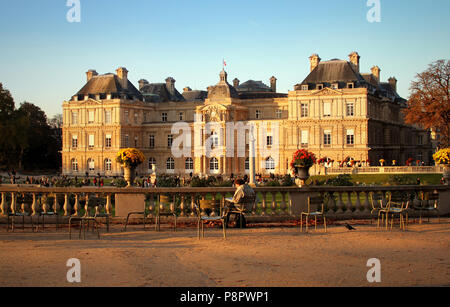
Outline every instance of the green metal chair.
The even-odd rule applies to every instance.
[[[314,217],[315,221],[315,230],[317,230],[317,219],[318,217],[322,217],[324,221],[324,228],[326,233],[327,231],[326,220],[324,208],[324,201],[322,196],[313,196],[315,197],[308,196],[308,211],[304,212],[301,213],[301,220],[300,222],[301,232],[303,232],[303,216],[305,216],[306,230],[307,233],[308,231],[308,226],[309,228],[308,221],[309,217]]]
[[[372,192],[370,194],[370,200],[372,208],[371,211],[371,224],[373,221],[373,217],[376,212],[377,216],[377,228],[381,227],[380,226],[380,217],[381,219],[381,223],[383,223],[384,216],[382,211],[381,210],[386,208],[383,205],[383,200],[380,194],[379,194]]]
[[[221,221],[223,230],[223,238],[226,239],[226,229],[227,215],[225,211],[224,213],[223,207],[223,203],[219,200],[199,200],[195,205],[197,213],[198,219],[197,227],[198,229],[198,238],[204,238],[204,222],[209,222]],[[205,211],[208,209],[212,211],[216,211],[219,210],[219,216],[213,216],[207,215]]]
[[[389,217],[391,215],[391,225],[390,229],[392,230],[396,214],[399,218],[400,229],[405,230],[408,222],[408,212],[410,201],[405,193],[400,191],[396,191],[389,194],[388,202],[386,208],[381,209],[380,212],[385,215],[386,219],[386,230],[388,229]]]
[[[245,218],[245,214],[250,214],[255,210],[257,202],[257,198],[255,193],[255,195],[246,197],[242,200],[240,204],[234,204],[234,206],[230,209],[225,212],[226,216],[226,222],[227,224],[230,216],[230,215],[234,214],[238,216],[239,216],[240,226],[241,230],[243,227],[243,219]]]
[[[160,221],[161,221],[160,217],[163,216],[169,217],[172,216],[174,217],[174,224],[173,231],[177,231],[177,216],[175,212],[175,203],[173,199],[172,200],[170,196],[160,195],[159,198],[159,204],[156,208],[155,227],[156,231],[160,231]],[[169,211],[165,211],[163,207],[170,207]]]
[[[415,211],[418,211],[420,215],[419,223],[422,224],[422,213],[424,212],[429,213],[434,211],[437,213],[438,217],[438,223],[440,223],[439,201],[439,194],[437,193],[429,193],[431,192],[423,193],[422,191],[421,199],[419,200],[420,204],[421,205],[416,205],[411,208]],[[430,222],[430,216],[431,215],[427,214],[428,222]]]

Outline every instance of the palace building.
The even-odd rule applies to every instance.
[[[239,130],[235,127],[254,127],[256,156],[255,171],[261,174],[290,174],[289,164],[295,151],[303,148],[315,153],[318,158],[328,158],[335,161],[335,166],[341,161],[352,159],[366,165],[379,165],[379,160],[384,159],[389,166],[393,159],[402,165],[409,157],[427,164],[431,163],[432,148],[429,133],[416,127],[404,124],[402,112],[407,102],[396,93],[397,81],[393,76],[386,82],[381,82],[380,67],[374,66],[369,74],[360,72],[360,56],[354,51],[347,60],[334,59],[324,62],[316,53],[310,57],[310,74],[289,93],[277,93],[277,78],[270,77],[268,85],[260,81],[249,80],[241,83],[236,77],[230,85],[226,71],[222,70],[219,76],[219,82],[205,91],[195,90],[185,87],[181,93],[175,88],[175,81],[171,76],[162,83],[150,83],[145,79],[140,80],[138,89],[128,79],[127,68],[118,68],[115,73],[100,75],[94,70],[87,71],[87,84],[68,101],[63,102],[63,173],[69,175],[100,174],[108,176],[120,175],[124,172],[115,159],[116,154],[121,148],[134,147],[139,149],[146,155],[146,162],[137,169],[141,175],[150,174],[155,168],[158,173],[206,175],[216,174],[229,175],[242,175],[249,171],[250,165],[249,159],[251,138],[250,129]],[[183,140],[184,150],[182,156],[172,145],[180,139],[181,131],[173,128],[181,123],[193,133]]]

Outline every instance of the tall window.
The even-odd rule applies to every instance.
[[[268,157],[270,158],[267,158],[265,162],[267,162],[264,164],[266,164],[265,166],[266,170],[273,171],[271,170],[275,170],[275,161],[272,157]]]
[[[261,113],[262,115],[261,111],[262,110],[256,110],[256,119],[261,119]]]
[[[110,172],[112,169],[112,163],[111,159],[105,159],[105,171]]]
[[[171,148],[173,143],[173,135],[168,135],[167,142],[168,149],[169,148]]]
[[[105,122],[106,124],[110,124],[111,122],[111,111],[109,110],[105,110]]]
[[[354,103],[352,102],[348,102],[346,105],[346,116],[352,117],[353,115],[354,117]]]
[[[323,105],[324,108],[323,113],[324,117],[330,117],[331,115],[331,103],[327,102],[326,101]]]
[[[330,146],[331,144],[331,130],[325,130],[324,133],[323,137],[323,141],[325,146]]]
[[[179,121],[183,121],[184,119],[184,113],[183,112],[179,112]]]
[[[91,172],[95,171],[95,163],[94,159],[89,159],[87,165],[88,163],[88,170]]]
[[[78,172],[78,163],[77,159],[72,159],[71,163],[72,169],[72,171],[77,172]]]
[[[112,135],[110,134],[106,134],[105,139],[105,147],[107,148],[111,148],[112,144]]]
[[[126,110],[124,112],[124,121],[127,125],[129,122],[129,112],[130,111]]]
[[[273,145],[273,136],[269,135],[267,137],[267,141],[266,143],[268,147],[269,145],[269,147]]]
[[[129,135],[127,134],[123,134],[122,137],[122,147],[129,147]]]
[[[72,148],[76,149],[77,147],[78,149],[78,139],[77,135],[73,135],[72,138]]]
[[[279,110],[276,110],[276,117],[277,119],[281,119],[282,117],[283,111],[281,109],[277,109]]]
[[[73,111],[72,114],[72,123],[73,125],[77,125],[78,123],[78,113],[77,111]]]
[[[167,122],[168,120],[168,114],[164,112],[164,113],[161,114],[162,120],[162,122]]]
[[[154,147],[155,149],[155,136],[153,135],[149,135],[149,148],[153,149]]]
[[[211,134],[211,146],[217,148],[219,145],[219,137],[216,131],[213,131]]]
[[[89,110],[88,113],[88,123],[90,124],[94,123],[95,119],[95,111],[93,110]]]
[[[134,115],[134,123],[137,124],[138,124],[138,116],[139,118],[138,113],[135,112]]]
[[[309,131],[305,130],[302,130],[301,133],[301,143],[302,147],[307,147],[309,143]]]
[[[137,149],[138,145],[138,138],[137,135],[134,139],[134,147],[136,147]]]
[[[218,159],[214,157],[215,158],[211,158],[210,163],[210,170],[213,171],[218,171],[219,169],[219,163]]]
[[[88,145],[89,149],[93,149],[95,145],[95,135],[92,134],[88,136]]]
[[[188,157],[187,159],[186,157],[185,164],[185,169],[190,171],[194,169],[194,162],[192,158]]]
[[[353,129],[349,129],[348,131],[347,129],[346,138],[346,144],[349,145],[354,145],[354,131]]]
[[[175,162],[173,158],[171,157],[167,159],[166,162],[166,169],[169,170],[175,170]]]
[[[306,103],[302,103],[301,106],[301,117],[308,117],[309,115],[308,104]]]
[[[148,164],[148,168],[149,170],[153,169],[153,166],[157,167],[156,166],[156,159],[152,157],[150,159],[149,157]]]
[[[248,158],[246,158],[245,163],[245,169],[246,171],[250,170],[250,159]]]

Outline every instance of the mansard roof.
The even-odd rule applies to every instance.
[[[249,80],[239,85],[236,89],[239,92],[272,92],[272,89],[266,85],[261,81],[260,81]]]
[[[353,68],[349,62],[335,59],[330,61],[321,62],[306,78],[300,85],[312,84],[325,83],[348,82],[365,82],[364,78],[357,72]]]
[[[170,101],[177,102],[185,101],[185,99],[174,87],[174,91],[172,94],[168,89],[166,83],[150,83],[145,85],[141,88],[141,92],[145,99],[145,101],[152,102],[166,102]]]
[[[85,95],[108,94],[124,94],[141,98],[142,96],[141,94],[132,83],[128,79],[127,88],[123,88],[119,79],[115,74],[110,73],[102,75],[93,76],[85,85],[82,89],[78,91],[76,95]]]
[[[195,90],[191,90],[189,91],[184,91],[182,95],[186,101],[205,101],[208,95],[208,93],[207,91]]]

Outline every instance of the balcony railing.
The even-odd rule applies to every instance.
[[[56,212],[62,216],[83,215],[87,210],[98,213],[106,213],[115,216],[115,196],[119,194],[136,194],[145,195],[145,210],[149,217],[155,216],[155,209],[159,206],[164,210],[174,212],[181,217],[195,217],[195,203],[200,199],[209,199],[222,200],[226,197],[232,196],[235,190],[234,188],[112,188],[108,187],[98,188],[93,187],[75,188],[49,188],[27,185],[20,186],[8,185],[0,185],[0,192],[1,200],[0,205],[1,215],[5,216],[9,213],[22,213],[33,216],[38,215],[42,212]],[[389,193],[400,191],[407,194],[415,205],[423,195],[439,193],[438,203],[441,215],[450,213],[450,187],[446,185],[439,186],[369,186],[347,187],[332,187],[314,186],[301,188],[295,187],[259,187],[255,188],[258,198],[256,207],[250,216],[257,217],[282,218],[291,219],[296,218],[302,211],[306,210],[307,197],[318,193],[323,196],[326,214],[331,218],[366,218],[371,216],[372,205],[370,199],[371,192],[380,195],[385,204]],[[166,195],[172,201],[168,204],[159,204],[159,195]]]

